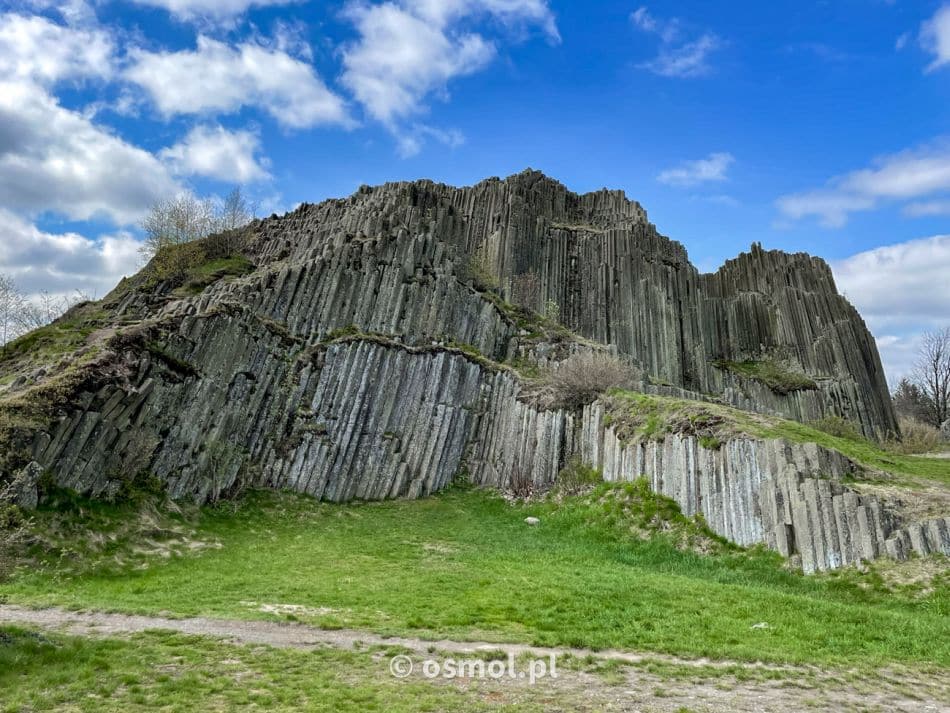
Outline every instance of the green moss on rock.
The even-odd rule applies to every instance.
[[[814,379],[776,360],[766,359],[762,360],[750,360],[738,361],[721,360],[714,362],[714,366],[737,375],[743,378],[757,381],[764,384],[777,394],[786,395],[796,391],[809,390],[816,390],[818,386]]]

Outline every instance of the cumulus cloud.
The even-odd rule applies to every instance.
[[[0,16],[0,76],[7,80],[26,80],[48,86],[64,80],[73,80],[93,77],[105,78],[111,75],[113,67],[114,46],[109,36],[101,30],[65,27],[40,16],[25,16],[12,13]]]
[[[228,21],[237,17],[256,7],[265,7],[291,4],[300,0],[132,0],[137,4],[165,9],[176,18],[183,21],[205,20]]]
[[[892,384],[909,371],[912,364],[919,333],[946,326],[950,317],[950,283],[946,280],[950,272],[950,235],[940,235],[872,249],[831,264],[838,287],[858,309],[876,336],[888,376]]]
[[[710,55],[723,46],[723,41],[715,33],[707,32],[697,35],[687,36],[683,28],[682,22],[677,18],[666,20],[653,16],[646,7],[640,7],[630,15],[630,21],[642,32],[657,36],[661,44],[656,57],[638,66],[664,77],[690,78],[707,75],[711,72]]]
[[[258,155],[260,148],[260,139],[256,133],[244,130],[230,131],[220,126],[196,126],[180,142],[160,152],[159,157],[169,165],[176,174],[204,176],[238,184],[244,184],[268,178],[268,173]]]
[[[287,128],[303,128],[321,125],[347,125],[351,123],[343,99],[330,91],[311,65],[282,51],[250,42],[234,46],[200,35],[195,51],[153,52],[137,49],[130,52],[131,65],[125,72],[125,78],[145,90],[160,112],[167,117],[182,114],[203,115],[233,113],[246,106],[254,106],[268,113]]]
[[[553,15],[544,0],[400,0],[374,4],[358,1],[348,3],[343,14],[356,28],[359,38],[344,48],[342,81],[371,117],[383,123],[399,140],[401,152],[408,156],[418,150],[426,133],[441,132],[428,126],[421,132],[404,126],[405,119],[426,112],[426,98],[433,93],[446,97],[449,80],[475,73],[487,66],[496,56],[497,47],[494,41],[462,27],[463,21],[480,16],[487,16],[507,28],[540,27],[551,41],[560,41]]]
[[[735,159],[731,154],[724,152],[716,152],[703,159],[682,162],[679,166],[665,170],[656,177],[659,182],[669,185],[684,187],[688,187],[708,182],[721,182],[727,180],[727,171]]]
[[[827,227],[840,227],[845,225],[851,213],[872,210],[887,201],[906,201],[950,190],[950,143],[945,141],[883,157],[873,162],[872,166],[833,178],[824,187],[780,197],[777,204],[782,213],[793,220],[813,216]],[[908,205],[907,210],[912,214],[918,209]]]
[[[119,224],[135,223],[157,198],[180,190],[165,166],[150,153],[132,145],[77,112],[65,108],[43,90],[29,83],[0,81],[0,206],[14,209],[26,215],[52,211],[80,221],[104,216]]]
[[[77,290],[95,296],[104,296],[123,276],[135,273],[140,257],[138,252],[139,244],[131,235],[122,232],[93,239],[71,232],[59,234],[44,232],[31,223],[5,209],[0,209],[0,228],[5,238],[0,243],[0,273],[12,276],[23,290],[32,295],[44,290],[57,294],[71,294]]]
[[[933,59],[927,68],[928,72],[936,70],[950,63],[950,4],[945,4],[940,7],[932,18],[923,23],[919,36],[920,44],[924,50],[933,55]]]

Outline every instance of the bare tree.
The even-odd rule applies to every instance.
[[[927,422],[938,428],[950,417],[950,326],[942,330],[928,333],[923,336],[912,378],[913,383],[920,389],[924,396],[924,417]]]
[[[224,198],[217,212],[216,224],[216,230],[232,230],[243,227],[254,220],[257,206],[248,201],[241,188],[237,186]]]
[[[13,279],[6,275],[0,274],[0,346],[4,346],[19,334],[21,313],[24,300],[23,296]]]
[[[92,301],[94,297],[78,289],[71,294],[53,294],[46,290],[41,291],[34,299],[23,299],[19,326],[21,332],[28,332],[45,326],[55,321],[79,303]]]
[[[608,353],[598,352],[586,352],[573,355],[549,368],[537,381],[526,388],[526,395],[544,409],[578,409],[594,401],[602,394],[612,388],[634,389],[638,387],[642,375],[639,369],[621,358]]]
[[[254,219],[256,206],[249,201],[240,187],[235,187],[223,200],[201,199],[189,194],[183,194],[171,199],[159,201],[154,204],[141,225],[147,234],[140,250],[146,260],[152,259],[163,248],[195,241],[216,233],[234,231],[246,225]],[[236,237],[225,235],[219,248],[228,255],[236,249]]]
[[[182,194],[175,198],[159,201],[154,204],[142,224],[146,236],[140,249],[146,260],[150,259],[163,248],[194,241],[207,236],[216,228],[216,211],[213,201],[200,199],[188,194]]]

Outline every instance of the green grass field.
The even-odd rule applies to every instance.
[[[381,711],[396,713],[415,711],[486,710],[493,708],[475,693],[446,686],[435,686],[423,681],[401,681],[389,675],[387,650],[349,651],[328,648],[306,651],[234,646],[199,637],[191,637],[165,632],[149,632],[122,639],[90,639],[43,634],[14,627],[0,627],[0,711],[65,710],[97,711],[210,710],[260,709],[265,710],[313,710],[346,712]],[[525,710],[545,710],[538,703],[526,705]]]
[[[136,515],[129,509],[79,501],[65,518],[61,511],[40,513],[38,526],[54,531],[53,523],[73,522],[74,530],[59,526],[63,542],[0,586],[0,597],[11,603],[147,613],[242,618],[294,618],[324,627],[361,628],[379,633],[664,652],[687,656],[872,667],[889,663],[950,666],[950,590],[945,577],[923,585],[887,590],[876,571],[808,577],[784,570],[780,556],[719,546],[714,556],[678,550],[670,538],[641,539],[638,528],[609,502],[589,497],[513,505],[486,491],[454,489],[426,500],[336,506],[289,494],[255,493],[239,501],[164,520],[152,514],[133,538],[119,527]],[[542,518],[540,527],[529,527],[522,521],[530,514]],[[99,532],[93,539],[82,536],[83,521]],[[163,537],[177,542],[176,547],[162,546]]]

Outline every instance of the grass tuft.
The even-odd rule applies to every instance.
[[[786,365],[771,359],[753,360],[738,361],[720,360],[713,363],[717,368],[731,372],[741,377],[761,382],[767,386],[774,392],[783,395],[803,390],[814,390],[818,388],[817,383],[807,375],[792,369]]]

